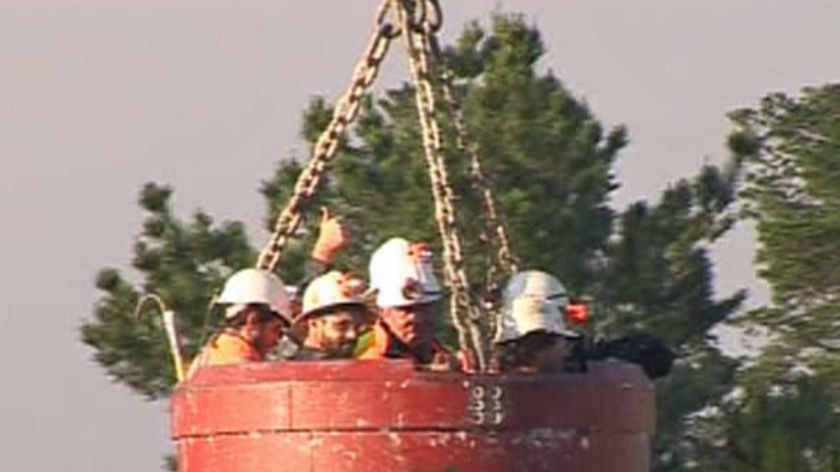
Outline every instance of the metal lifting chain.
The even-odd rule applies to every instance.
[[[456,147],[461,155],[468,155],[470,159],[469,165],[472,187],[481,196],[484,209],[483,222],[480,239],[493,248],[495,256],[488,254],[489,263],[486,270],[484,283],[485,307],[488,311],[488,331],[493,332],[497,329],[499,313],[493,310],[498,306],[493,293],[497,291],[498,273],[511,278],[517,271],[517,265],[511,250],[507,230],[497,208],[495,196],[484,172],[477,145],[471,137],[464,115],[461,102],[454,85],[454,77],[443,56],[436,34],[428,34],[427,37],[431,53],[437,67],[438,79],[456,134]]]
[[[334,110],[332,120],[319,137],[315,145],[311,159],[298,178],[293,193],[278,217],[273,234],[260,255],[256,267],[273,271],[277,266],[282,252],[289,238],[294,235],[301,222],[302,212],[312,199],[319,186],[326,168],[333,159],[341,138],[349,124],[357,117],[363,96],[369,89],[378,75],[382,61],[388,52],[391,41],[402,32],[386,19],[393,5],[391,0],[383,0],[376,16],[376,30],[372,35],[364,55],[356,65],[349,88],[338,102]]]
[[[456,133],[456,145],[458,150],[469,155],[470,159],[470,173],[474,188],[481,194],[485,212],[485,223],[484,236],[487,241],[495,246],[497,255],[488,275],[488,283],[492,278],[491,274],[496,270],[500,270],[508,276],[512,276],[517,270],[517,265],[511,251],[506,227],[498,211],[495,197],[484,172],[476,143],[472,140],[463,112],[463,108],[454,86],[454,80],[452,72],[446,64],[439,43],[435,34],[429,34],[428,38],[430,51],[437,67],[439,82],[453,122]]]
[[[431,55],[427,38],[440,26],[440,10],[435,0],[395,0],[398,5],[398,15],[406,40],[409,63],[416,89],[416,100],[419,119],[422,129],[423,146],[429,169],[435,206],[435,216],[443,246],[444,274],[451,291],[451,314],[462,348],[474,355],[479,371],[487,369],[486,354],[479,324],[482,314],[477,305],[471,302],[467,277],[464,268],[460,239],[455,221],[454,194],[449,184],[443,153],[441,138],[436,116]],[[420,11],[421,22],[414,20]]]

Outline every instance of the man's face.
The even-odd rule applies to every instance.
[[[261,323],[256,324],[254,329],[253,342],[254,347],[261,355],[265,355],[270,351],[277,346],[282,335],[284,323],[276,317],[273,317],[268,320]]]
[[[409,347],[423,346],[431,344],[434,338],[436,306],[434,302],[402,307],[386,308],[380,308],[380,317],[398,339]]]
[[[308,321],[307,337],[304,344],[324,351],[332,358],[351,358],[356,344],[361,320],[363,314],[361,310],[356,308],[342,308],[317,317]]]
[[[552,343],[547,345],[539,350],[535,356],[535,368],[538,372],[549,373],[559,372],[563,371],[564,365],[564,361],[567,355],[568,349],[568,344],[564,338],[560,337],[554,337]]]

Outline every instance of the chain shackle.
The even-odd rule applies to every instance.
[[[411,30],[422,33],[431,34],[436,34],[441,28],[443,19],[442,10],[439,4],[438,0],[397,0],[402,2],[409,20],[407,25]]]
[[[395,21],[389,19],[389,15],[396,16],[396,10],[393,4],[393,0],[385,0],[380,6],[377,11],[376,18],[376,24],[381,34],[389,39],[394,39],[402,34],[402,29],[398,19]]]
[[[443,21],[443,17],[442,8],[440,7],[439,0],[421,0],[423,11],[423,27],[425,32],[429,35],[436,35],[441,29]]]

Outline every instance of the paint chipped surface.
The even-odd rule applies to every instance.
[[[270,372],[259,373],[271,381],[253,380],[241,385],[221,378],[217,385],[209,375],[193,388],[188,382],[173,395],[173,432],[180,457],[180,472],[270,472],[278,469],[317,472],[412,472],[421,471],[504,472],[524,470],[531,472],[649,472],[650,436],[653,430],[653,396],[644,379],[614,363],[607,371],[595,366],[587,376],[549,376],[545,378],[505,376],[471,376],[420,374],[385,366],[381,369],[367,362],[354,378],[354,364],[340,372],[332,365],[326,371],[339,377],[318,376],[318,363],[282,367],[291,377],[285,380]],[[468,412],[503,413],[503,419],[478,423],[469,420]]]
[[[388,432],[387,435],[389,441],[391,446],[397,448],[398,448],[402,445],[402,441],[400,435],[396,433],[392,432]]]
[[[590,441],[589,437],[584,435],[585,436],[581,436],[579,442],[581,449],[588,451],[590,448]]]
[[[527,431],[516,436],[514,440],[514,444],[525,444],[530,448],[538,450],[545,449],[552,449],[562,447],[567,447],[570,440],[576,436],[575,430],[562,430],[547,428],[536,428]]]
[[[355,423],[355,427],[359,429],[365,429],[371,424],[364,418],[356,418]]]

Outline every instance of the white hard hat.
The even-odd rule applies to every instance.
[[[577,336],[577,334],[567,329],[564,321],[565,311],[569,301],[565,287],[554,277],[544,272],[531,270],[519,272],[512,277],[504,289],[502,310],[495,337],[493,342],[500,343],[518,339],[531,332],[543,330],[549,333],[570,336]]]
[[[322,310],[333,307],[349,305],[364,306],[365,302],[363,297],[364,283],[361,279],[350,274],[332,271],[313,279],[304,292],[301,317],[305,317]]]
[[[288,319],[290,312],[289,298],[284,283],[273,273],[267,270],[249,268],[237,272],[228,278],[219,297],[216,299],[216,303],[236,305],[263,304],[270,306],[271,310]],[[228,316],[236,314],[237,310],[228,310]]]
[[[415,305],[432,302],[440,299],[442,295],[441,288],[434,274],[432,266],[432,253],[426,244],[420,243],[413,244],[402,238],[392,238],[380,246],[372,255],[369,266],[370,286],[377,291],[376,303],[379,307],[386,308]]]

